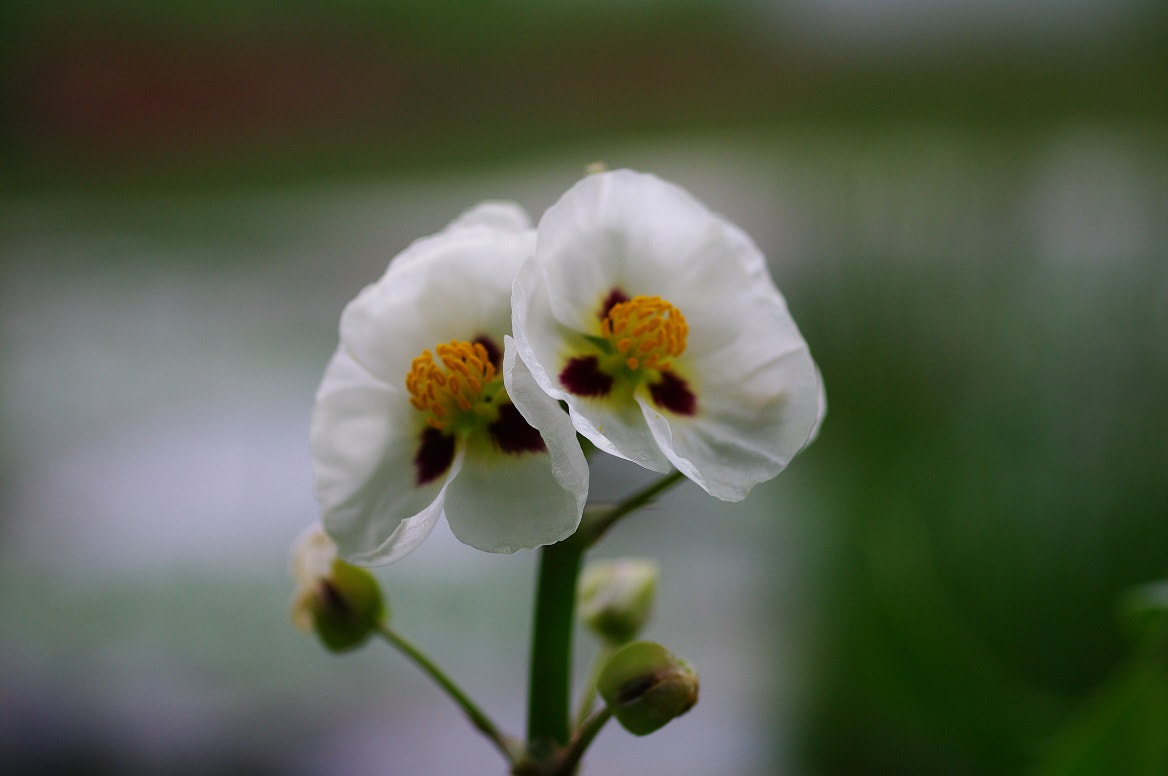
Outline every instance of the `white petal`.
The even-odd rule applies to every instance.
[[[672,458],[684,458],[700,469],[710,492],[732,500],[740,498],[755,484],[775,476],[815,435],[827,408],[822,379],[799,330],[789,313],[785,301],[766,274],[740,278],[741,287],[713,300],[714,307],[695,309],[690,317],[690,343],[684,358],[690,372],[695,375],[694,388],[699,404],[699,415],[691,421],[664,415],[674,427],[672,448],[666,451]],[[712,452],[702,453],[708,448],[731,467],[723,477],[711,473],[718,468]],[[703,445],[690,437],[698,429],[708,439]],[[659,442],[665,438],[661,425],[651,422]],[[692,428],[685,432],[677,430],[688,423]],[[724,315],[722,310],[734,310],[734,315]]]
[[[482,202],[463,213],[446,227],[446,231],[475,226],[486,226],[505,231],[517,232],[531,229],[531,219],[523,208],[514,202],[490,200]]]
[[[392,262],[380,280],[364,289],[346,308],[341,319],[340,340],[357,361],[387,384],[402,384],[414,357],[438,344],[454,339],[469,340],[484,334],[499,339],[510,330],[510,291],[515,271],[532,250],[534,237],[530,231],[501,230],[480,224],[450,230],[416,242]]]
[[[451,482],[445,498],[445,509],[450,529],[460,541],[479,550],[496,553],[508,553],[556,542],[572,535],[580,518],[568,519],[575,509],[575,497],[563,489],[553,476],[547,455],[531,453],[519,455],[468,456],[458,477]]]
[[[589,469],[571,420],[556,400],[543,391],[524,362],[519,358],[513,337],[504,337],[503,375],[509,397],[529,424],[539,431],[547,449],[554,477],[563,489],[575,496],[576,507],[573,519],[577,525],[587,500],[589,481]],[[521,402],[515,397],[522,397]]]
[[[664,473],[672,469],[671,464],[649,432],[644,416],[634,404],[623,404],[585,397],[573,397],[568,403],[573,423],[578,431],[604,452],[633,462],[653,471]]]
[[[503,553],[555,543],[570,536],[578,526],[587,497],[588,468],[571,424],[559,405],[539,389],[508,343],[503,362],[510,396],[525,396],[522,412],[527,421],[540,432],[548,451],[508,454],[482,449],[468,452],[458,477],[451,482],[445,498],[445,511],[451,530],[459,540],[480,550]]]
[[[544,393],[568,405],[571,420],[576,430],[604,452],[635,462],[654,471],[667,472],[671,465],[651,436],[639,409],[632,403],[621,404],[604,397],[582,397],[565,391],[559,383],[558,373],[565,353],[564,342],[574,334],[552,316],[542,277],[532,260],[522,266],[516,276],[512,305],[514,342],[517,355],[529,369],[535,382]],[[526,414],[526,397],[521,394],[512,397],[517,407]]]
[[[742,232],[714,214],[685,190],[651,175],[624,170],[586,176],[544,214],[537,228],[536,254],[546,283],[550,307],[558,321],[577,330],[591,331],[596,327],[599,303],[616,287],[631,297],[639,294],[663,296],[686,312],[684,303],[722,285],[726,265],[735,263],[737,272],[755,272],[763,266],[762,256],[748,239],[742,244]]]
[[[463,451],[457,452],[440,490],[435,499],[418,513],[401,520],[396,527],[380,544],[347,557],[351,562],[370,565],[388,564],[403,557],[422,543],[430,534],[443,513],[445,499],[450,484],[459,473],[463,460]],[[385,525],[392,525],[392,519],[383,521]],[[400,483],[390,483],[386,484],[391,488]]]
[[[559,360],[564,349],[564,341],[572,335],[572,331],[557,322],[551,314],[542,277],[534,259],[530,258],[521,265],[515,276],[511,301],[513,346],[518,356],[528,368],[537,385],[550,396],[556,399],[566,400],[570,395],[560,387],[558,379]]]
[[[776,476],[815,435],[826,407],[821,377],[804,344],[790,349],[767,348],[771,358],[749,370],[719,375],[700,363],[696,369],[708,378],[697,384],[698,413],[692,418],[659,411],[646,395],[637,395],[654,438],[671,462],[691,479],[718,498],[734,502],[745,497],[753,486]],[[755,346],[762,349],[762,339]]]
[[[816,433],[826,407],[821,378],[779,292],[769,277],[762,252],[741,229],[711,211],[680,188],[649,175],[623,170],[586,177],[569,191],[539,222],[534,259],[517,275],[513,305],[513,328],[520,354],[544,390],[568,403],[577,429],[601,449],[663,472],[672,464],[712,494],[728,500],[742,499],[752,486],[777,474]],[[687,350],[675,363],[697,398],[697,415],[687,418],[656,407],[645,384],[637,388],[637,409],[613,401],[569,395],[558,383],[558,371],[585,334],[597,334],[599,305],[615,287],[627,295],[659,295],[678,307],[690,325]]]
[[[310,428],[310,440],[314,464],[317,498],[322,510],[322,519],[341,556],[356,563],[382,563],[400,557],[421,542],[433,527],[441,513],[441,493],[443,485],[457,470],[457,456],[445,478],[419,487],[415,482],[414,458],[419,431],[404,386],[389,386],[367,372],[342,347],[333,355],[318,391]]]

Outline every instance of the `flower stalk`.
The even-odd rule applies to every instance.
[[[575,614],[577,580],[586,544],[577,533],[569,539],[541,548],[534,616],[528,702],[528,744],[532,756],[539,760],[548,759],[555,750],[569,744],[569,714],[572,646]]]
[[[380,622],[376,630],[385,640],[418,666],[425,673],[461,708],[476,729],[483,733],[495,746],[509,763],[513,765],[522,757],[523,751],[522,744],[516,739],[503,733],[484,711],[438,666],[419,649],[384,622]]]
[[[587,718],[580,724],[558,762],[560,775],[568,776],[575,773],[583,755],[601,729],[613,717],[613,713],[608,707],[602,707]]]
[[[583,728],[589,719],[598,696],[597,687],[599,676],[604,664],[611,653],[611,648],[606,645],[602,645],[593,663],[587,683],[578,705],[575,717],[575,725],[577,729]]]
[[[616,521],[647,504],[681,480],[684,475],[675,471],[628,497],[617,505],[599,512],[567,540],[541,548],[534,614],[528,698],[528,753],[533,762],[545,764],[549,773],[570,774],[587,746],[608,716],[585,718],[574,732],[570,717],[571,671],[578,579],[585,551],[599,540]],[[564,762],[573,762],[570,769],[564,769]]]
[[[595,545],[617,521],[629,514],[647,505],[660,495],[684,479],[684,473],[674,470],[612,507],[595,513],[587,513],[577,533],[588,547]]]

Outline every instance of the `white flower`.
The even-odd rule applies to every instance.
[[[782,297],[768,275],[763,255],[744,231],[709,210],[683,189],[650,175],[620,170],[586,176],[546,212],[538,225],[535,253],[516,276],[513,304],[513,330],[519,357],[545,393],[566,403],[576,429],[602,450],[662,473],[674,467],[714,496],[730,501],[742,499],[754,485],[775,476],[814,436],[827,408],[820,375]],[[521,409],[529,395],[513,391]]]
[[[570,422],[556,403],[533,386],[530,375],[504,349],[510,327],[510,297],[514,273],[533,248],[534,236],[525,213],[512,203],[484,203],[460,217],[442,232],[414,243],[392,261],[382,279],[364,289],[346,308],[340,322],[340,340],[317,393],[310,432],[318,498],[325,526],[347,560],[366,564],[391,562],[412,550],[428,535],[444,512],[455,536],[466,544],[491,552],[508,552],[555,542],[572,534],[579,522],[587,492],[587,466]],[[511,402],[509,390],[526,395],[522,415]],[[503,387],[503,369],[512,369],[512,388]]]

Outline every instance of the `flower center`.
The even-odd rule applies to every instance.
[[[635,372],[641,369],[664,371],[671,369],[671,360],[685,352],[688,326],[680,310],[659,296],[636,296],[631,299],[613,304],[601,324],[603,337],[611,344],[614,354],[620,356],[628,369]]]
[[[673,369],[673,359],[683,354],[687,346],[688,324],[679,309],[659,296],[636,296],[630,299],[618,288],[614,288],[600,306],[601,336],[583,335],[594,351],[570,356],[559,374],[560,383],[572,394],[597,399],[615,396],[618,401],[633,399],[633,394],[642,384],[647,385],[649,394],[656,405],[679,415],[692,416],[697,413],[697,398],[686,380]]]
[[[514,455],[545,452],[546,446],[539,431],[529,425],[507,395],[500,370],[503,353],[493,339],[484,335],[472,341],[457,341],[436,345],[433,353],[427,349],[414,359],[405,381],[412,405],[424,415],[426,425],[419,435],[414,460],[416,483],[420,486],[432,483],[448,471],[456,453],[456,444],[468,443],[479,453],[488,449],[501,453]]]
[[[414,359],[405,381],[412,406],[426,414],[426,422],[431,428],[448,433],[467,431],[486,426],[498,419],[498,408],[503,382],[485,344],[479,342],[453,341],[437,345],[432,353],[427,349]]]

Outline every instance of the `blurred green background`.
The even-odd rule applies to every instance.
[[[650,171],[679,183],[753,234],[825,374],[830,410],[819,440],[782,475],[739,505],[722,505],[687,485],[607,538],[598,555],[653,555],[664,562],[658,616],[647,635],[696,663],[703,698],[690,714],[644,740],[606,729],[585,761],[586,772],[656,774],[1168,774],[1168,656],[1156,633],[1127,631],[1116,610],[1132,586],[1168,577],[1168,10],[1158,2],[852,0],[567,2],[129,2],[58,4],[13,0],[0,9],[0,755],[10,773],[446,774],[503,771],[491,749],[401,657],[378,645],[335,659],[287,624],[286,547],[315,514],[306,436],[313,391],[334,344],[340,308],[400,250],[483,198],[515,198],[537,216],[595,160]],[[499,558],[468,550],[441,528],[417,553],[381,571],[399,628],[430,651],[507,729],[520,731],[534,553]],[[594,470],[594,493],[614,498],[644,478],[614,461]],[[581,673],[593,647],[579,640]]]

